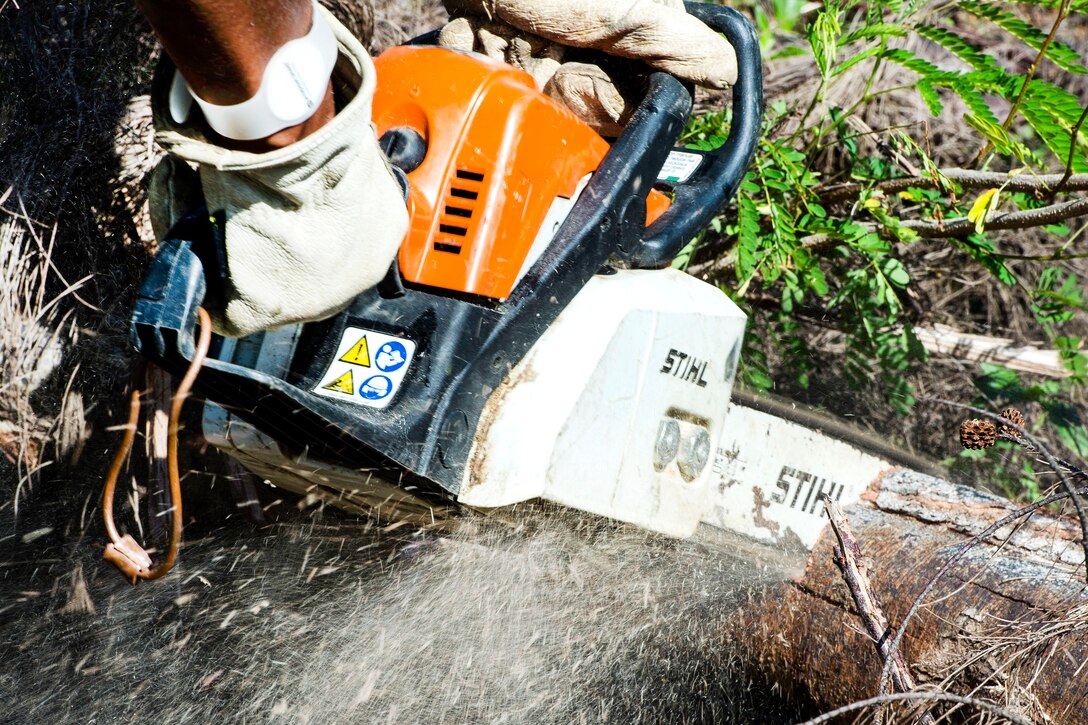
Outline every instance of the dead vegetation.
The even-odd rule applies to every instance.
[[[79,338],[72,321],[71,299],[75,299],[84,279],[63,285],[60,293],[48,294],[51,275],[59,276],[52,263],[54,231],[37,224],[26,216],[13,214],[0,221],[0,452],[16,475],[14,502],[16,506],[25,487],[49,461],[47,452],[59,457],[82,445],[84,424],[82,399],[78,391],[72,389],[71,380],[56,379],[61,369],[63,356]],[[36,405],[34,398],[39,391],[55,394],[62,389],[59,406]],[[57,411],[52,415],[40,411],[44,408]]]

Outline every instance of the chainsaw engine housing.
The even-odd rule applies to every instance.
[[[610,148],[606,142],[564,107],[536,91],[532,78],[522,71],[482,56],[435,48],[403,46],[388,50],[375,60],[378,83],[372,112],[379,137],[397,136],[397,143],[412,142],[419,166],[408,169],[411,229],[397,257],[401,273],[407,282],[504,300],[549,244],[587,182]],[[668,208],[668,198],[656,190],[649,194],[649,224]]]

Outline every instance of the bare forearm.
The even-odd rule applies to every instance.
[[[276,50],[289,41],[307,35],[312,23],[312,6],[310,0],[136,0],[136,4],[148,19],[170,57],[194,92],[204,100],[219,105],[237,104],[255,95],[260,87],[266,65]],[[331,119],[334,110],[331,89],[316,113],[308,121],[280,132],[260,142],[232,142],[225,139],[223,145],[257,151],[283,146],[305,136]]]

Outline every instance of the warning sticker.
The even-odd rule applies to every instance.
[[[372,330],[350,327],[344,331],[332,363],[313,390],[317,395],[375,408],[384,408],[391,402],[403,380],[415,351],[415,342]]]
[[[355,365],[367,367],[371,367],[368,344],[365,335],[360,338],[358,342],[339,358],[340,361]]]
[[[322,387],[322,390],[326,390],[351,395],[355,392],[354,384],[353,371],[349,370],[333,381]]]
[[[672,150],[668,156],[658,176],[658,181],[678,183],[685,183],[699,167],[703,158],[701,154]]]

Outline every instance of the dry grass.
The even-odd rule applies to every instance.
[[[1084,676],[1083,664],[1069,662],[1067,644],[1083,638],[1088,631],[1088,606],[1079,596],[1053,611],[1035,613],[1015,621],[1006,621],[979,611],[961,619],[959,632],[944,643],[946,658],[936,680],[940,689],[981,698],[1001,705],[1010,711],[1021,713],[1032,722],[1072,722],[1083,715],[1074,711],[1062,713],[1047,712],[1040,704],[1034,688],[1039,679],[1050,680],[1058,671],[1076,679]]]
[[[14,499],[17,506],[22,490],[47,463],[46,448],[52,441],[56,452],[63,454],[82,442],[82,401],[78,394],[68,389],[63,393],[65,401],[55,418],[41,413],[34,400],[35,394],[44,388],[59,371],[65,350],[77,341],[77,332],[71,323],[72,311],[68,306],[85,280],[62,284],[60,292],[48,294],[52,276],[60,276],[52,262],[55,229],[42,228],[24,215],[10,215],[0,223],[0,451],[16,476]]]

